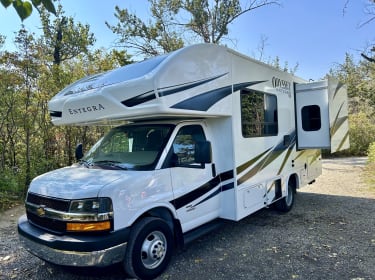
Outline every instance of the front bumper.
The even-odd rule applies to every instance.
[[[84,267],[91,266],[103,267],[120,262],[124,259],[128,237],[130,230],[127,228],[104,235],[58,235],[47,232],[30,224],[27,219],[26,214],[18,220],[18,231],[20,240],[23,247],[31,253],[44,260],[58,265]]]

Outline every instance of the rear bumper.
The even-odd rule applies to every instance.
[[[30,224],[25,215],[18,220],[18,231],[20,240],[23,247],[31,253],[44,260],[58,265],[84,267],[93,266],[101,267],[108,266],[112,264],[120,262],[124,259],[128,237],[130,230],[127,228],[105,235],[95,235],[91,236],[77,235],[58,235],[47,232]]]

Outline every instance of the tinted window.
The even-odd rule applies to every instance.
[[[242,133],[244,137],[253,137],[270,136],[274,136],[278,134],[278,124],[277,103],[277,99],[275,95],[272,95],[261,92],[249,90],[242,90],[241,93],[241,111]]]
[[[195,155],[195,150],[196,152],[195,146],[197,142],[205,141],[206,139],[205,135],[201,126],[197,125],[184,126],[184,127],[180,129],[173,143],[173,151],[175,166],[194,167],[198,167],[202,165],[196,162]]]
[[[320,130],[321,126],[321,116],[320,107],[317,105],[308,105],[310,106],[305,106],[301,109],[302,121],[302,126],[303,130],[308,131],[315,131]]]

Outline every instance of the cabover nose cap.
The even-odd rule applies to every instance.
[[[50,100],[53,101],[62,98],[74,95],[81,93],[85,93],[92,90],[111,85],[119,83],[136,79],[145,75],[150,72],[164,60],[168,55],[162,55],[140,62],[131,64],[109,71],[85,77],[79,80],[68,86],[61,91]]]

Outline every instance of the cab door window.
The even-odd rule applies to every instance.
[[[200,125],[188,125],[190,126],[185,126],[181,128],[177,134],[175,139],[172,145],[172,161],[174,166],[185,167],[201,167],[202,165],[196,161],[195,153],[196,149],[196,143],[198,142],[207,141],[203,130]]]

